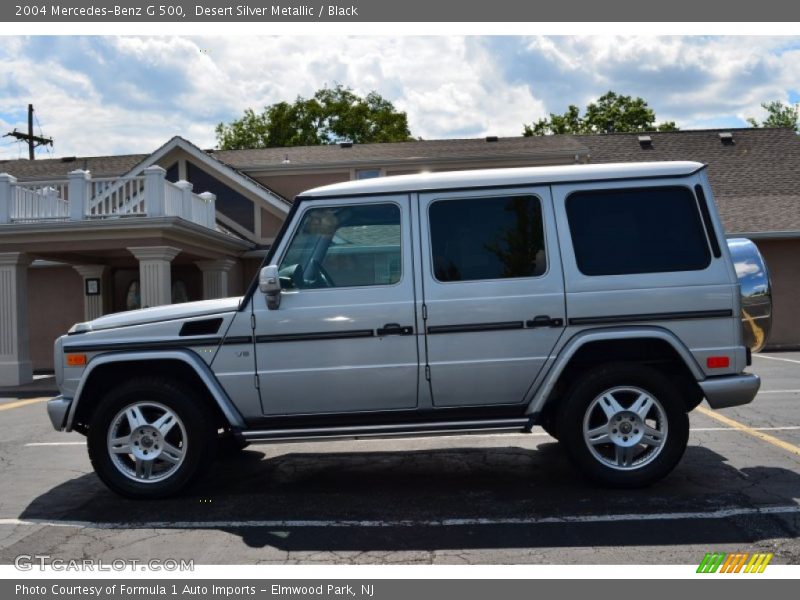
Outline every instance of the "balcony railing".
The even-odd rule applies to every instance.
[[[0,224],[95,220],[171,216],[179,217],[205,227],[213,229],[216,223],[215,196],[210,193],[194,194],[191,182],[181,181],[175,183],[165,180],[166,170],[157,166],[147,167],[141,176],[114,178],[92,178],[88,171],[79,170],[69,173],[67,180],[36,182],[18,182],[12,175],[0,174]]]

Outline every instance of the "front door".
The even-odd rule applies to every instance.
[[[300,208],[287,235],[275,254],[283,290],[279,309],[268,311],[265,300],[257,291],[255,301],[255,331],[258,375],[263,413],[269,415],[316,414],[384,410],[413,409],[417,406],[418,364],[410,224],[410,203],[407,195],[372,199],[311,201]]]
[[[565,309],[564,287],[549,187],[521,188],[516,189],[460,191],[422,194],[419,199],[422,218],[421,236],[423,297],[427,335],[427,364],[434,407],[447,407],[510,404],[521,403],[564,329]]]

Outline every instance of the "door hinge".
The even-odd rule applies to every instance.
[[[255,330],[256,324],[256,319],[254,314],[252,312],[250,320],[251,324],[251,329],[254,330]]]
[[[256,374],[254,377],[254,381],[255,387],[256,389],[260,390],[260,385],[259,376]]]
[[[422,318],[423,320],[427,320],[428,318],[427,305],[423,303],[422,306]]]
[[[425,377],[427,381],[430,381],[431,380],[431,376],[430,367],[431,366],[427,365],[425,367]]]

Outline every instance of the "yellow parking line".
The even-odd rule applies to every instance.
[[[36,398],[16,401],[14,402],[0,404],[0,411],[13,409],[35,403],[45,402],[50,399],[45,397],[39,397],[41,398]]]
[[[795,455],[800,456],[800,447],[786,442],[775,437],[741,423],[735,420],[725,416],[703,406],[698,406],[696,410],[705,415],[729,426],[782,449]]]

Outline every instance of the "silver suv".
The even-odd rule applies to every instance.
[[[77,325],[55,343],[55,365],[61,395],[49,402],[48,411],[56,430],[84,433],[95,472],[111,489],[126,496],[152,498],[176,493],[204,470],[218,450],[235,451],[250,442],[531,431],[538,424],[560,442],[578,468],[601,486],[640,487],[661,479],[677,465],[688,443],[689,413],[705,398],[714,409],[749,403],[759,390],[759,377],[743,371],[770,333],[770,284],[761,256],[748,239],[726,242],[702,163],[669,162],[550,167],[422,174],[331,185],[301,193],[251,289],[243,297],[153,308],[111,315]]]

